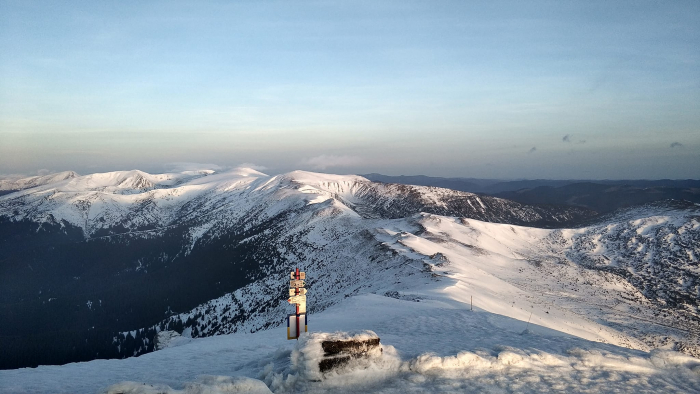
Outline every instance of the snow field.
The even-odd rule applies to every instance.
[[[274,392],[378,392],[382,393],[459,392],[700,392],[700,365],[697,359],[669,351],[675,339],[692,339],[674,315],[663,322],[649,300],[628,281],[611,273],[584,268],[583,264],[617,264],[634,259],[609,234],[619,226],[634,232],[640,251],[647,251],[656,230],[682,225],[685,233],[697,232],[698,222],[686,213],[646,213],[648,218],[578,229],[545,230],[425,214],[397,220],[364,218],[342,201],[354,202],[358,178],[297,172],[275,177],[240,169],[204,177],[143,179],[143,174],[97,174],[106,179],[88,179],[96,189],[80,195],[69,188],[83,189],[84,176],[40,187],[28,204],[40,211],[53,207],[52,214],[83,227],[88,235],[104,223],[169,223],[174,217],[195,219],[202,225],[192,226],[190,249],[200,238],[227,231],[224,222],[250,211],[265,218],[294,208],[314,206],[289,222],[288,232],[307,231],[302,240],[310,253],[296,255],[310,273],[310,307],[329,308],[310,315],[309,329],[318,339],[327,333],[373,330],[382,338],[382,356],[352,363],[346,369],[318,377],[301,355],[309,341],[286,341],[285,326],[248,334],[283,318],[288,306],[275,291],[284,278],[268,275],[235,292],[207,303],[216,307],[216,314],[237,300],[250,319],[239,326],[236,334],[197,339],[181,338],[166,349],[140,357],[0,372],[0,393],[88,393],[107,392],[230,393],[266,387]],[[664,237],[658,250],[665,252],[681,242],[675,237]],[[261,312],[245,310],[279,298],[280,302]],[[203,196],[195,202],[208,207],[202,216],[189,204],[195,196]],[[152,203],[136,214],[127,206],[148,200]],[[119,184],[131,187],[149,186],[138,194],[119,189]],[[686,254],[698,255],[690,241]],[[377,259],[377,252],[396,257]],[[179,186],[171,189],[157,189],[165,184]],[[69,197],[71,204],[61,204],[59,200]],[[294,251],[280,250],[290,257]],[[474,311],[468,309],[473,297]],[[374,250],[374,240],[382,246]]]
[[[315,393],[370,392],[382,393],[461,392],[554,392],[689,393],[700,392],[700,360],[674,352],[660,350],[644,352],[586,340],[532,324],[525,331],[526,322],[479,310],[469,311],[468,305],[445,298],[425,299],[418,302],[368,294],[350,298],[310,318],[310,334],[306,340],[286,341],[286,326],[250,334],[242,333],[194,339],[187,343],[138,357],[121,360],[97,360],[84,363],[0,371],[0,393],[141,393],[145,394],[160,393],[236,393],[259,387],[262,382],[274,393],[310,392]],[[312,381],[304,359],[298,355],[310,341],[340,331],[372,330],[380,337],[383,348],[381,356],[351,364],[343,370],[325,374],[320,381]]]
[[[594,341],[647,351],[657,348],[673,349],[675,341],[694,340],[680,325],[672,320],[662,321],[654,315],[655,307],[633,286],[621,277],[605,272],[585,269],[567,259],[560,249],[559,233],[571,238],[591,230],[587,228],[561,231],[537,229],[425,214],[397,220],[367,220],[341,211],[329,221],[324,215],[337,201],[331,200],[313,214],[312,219],[298,217],[303,229],[310,229],[304,237],[313,247],[313,257],[319,262],[307,267],[311,271],[309,305],[324,308],[342,301],[346,297],[354,294],[373,293],[405,300],[452,300],[468,306],[472,301],[476,309],[513,318],[523,322],[518,330],[523,330],[529,321],[533,324]],[[263,313],[245,309],[265,302],[269,296],[276,297],[278,284],[286,279],[286,271],[283,278],[270,276],[234,292],[235,300],[250,318],[238,327],[239,331],[257,331],[286,310],[284,302]],[[361,251],[368,243],[367,238],[359,238],[357,242],[347,235],[357,230],[358,221],[367,227],[366,233],[380,243],[386,255],[396,256],[379,266],[373,250]],[[229,295],[213,300],[197,310],[202,311],[214,307],[216,316],[233,302]],[[180,315],[184,322],[194,311]]]
[[[243,377],[211,376],[202,375],[194,382],[187,383],[182,390],[173,389],[166,385],[158,384],[154,385],[136,382],[124,382],[111,386],[107,391],[108,393],[123,394],[231,394],[237,393],[256,394],[271,394],[270,390],[262,381],[255,379]]]
[[[320,326],[372,327],[382,339],[383,351],[380,357],[356,362],[337,372],[326,373],[320,380],[313,363],[309,368],[314,372],[309,376],[307,370],[300,369],[294,354],[301,353],[315,340],[329,334],[311,334],[291,351],[291,362],[280,356],[268,364],[259,376],[275,392],[303,392],[318,393],[351,392],[403,393],[444,392],[523,392],[528,393],[551,392],[629,392],[700,392],[700,360],[670,351],[641,352],[584,340],[531,324],[532,330],[522,330],[523,322],[481,311],[471,312],[463,304],[438,301],[413,302],[368,295],[357,297],[316,317]]]

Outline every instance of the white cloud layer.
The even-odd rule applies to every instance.
[[[302,163],[316,169],[324,170],[331,167],[350,167],[358,165],[362,163],[362,158],[357,156],[343,155],[325,155],[325,154],[303,160]]]
[[[258,165],[253,163],[246,162],[238,165],[236,167],[250,168],[255,170],[258,171],[263,171],[267,169],[267,167],[262,165]]]
[[[165,164],[166,170],[170,172],[196,171],[201,170],[210,170],[219,171],[225,168],[224,167],[211,163],[182,162],[173,162]]]

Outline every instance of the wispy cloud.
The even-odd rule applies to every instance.
[[[349,167],[358,165],[362,163],[362,159],[358,156],[342,155],[341,156],[335,155],[321,155],[314,157],[303,160],[302,163],[311,167],[317,169],[323,170],[330,167]]]
[[[529,154],[534,153],[537,149],[536,147],[532,147],[528,152]]]
[[[670,148],[682,147],[685,146],[681,143],[676,141],[677,142],[674,142],[670,144]]]
[[[240,167],[249,168],[253,169],[257,171],[263,171],[267,169],[267,167],[262,165],[258,165],[253,163],[245,162],[247,163],[242,163],[236,166],[236,167]]]
[[[173,172],[195,171],[202,170],[211,170],[218,171],[224,169],[224,168],[216,164],[210,163],[183,162],[182,162],[174,162],[165,164],[166,171]]]
[[[38,175],[41,176],[50,174],[51,172],[50,170],[43,168],[45,169],[39,169],[37,172]]]

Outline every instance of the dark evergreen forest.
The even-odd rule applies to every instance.
[[[275,255],[257,242],[240,242],[271,227],[269,222],[253,229],[228,232],[225,236],[198,244],[188,253],[183,253],[183,245],[188,245],[187,226],[150,230],[151,236],[136,236],[132,233],[105,235],[85,239],[81,229],[64,222],[49,221],[41,223],[0,219],[0,350],[0,368],[4,369],[92,360],[99,358],[124,358],[152,351],[155,345],[156,326],[181,333],[188,323],[180,321],[175,315],[187,311],[204,302],[240,288],[250,282],[259,271],[259,265]],[[134,331],[140,327],[151,327]]]

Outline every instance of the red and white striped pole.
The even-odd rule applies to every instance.
[[[297,341],[301,333],[300,329],[300,316],[299,305],[297,302],[296,307],[296,319],[297,337]],[[300,273],[299,268],[296,268],[295,274],[295,278],[296,280],[300,280]],[[295,287],[295,295],[298,296],[300,292],[299,287]]]

